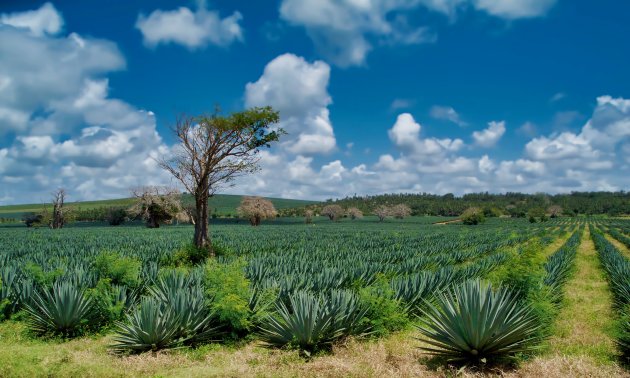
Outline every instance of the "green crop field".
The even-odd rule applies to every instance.
[[[279,218],[255,228],[236,220],[214,220],[210,227],[217,255],[207,260],[188,247],[193,229],[187,225],[148,229],[139,225],[112,227],[98,226],[69,227],[59,230],[10,226],[0,228],[0,372],[0,376],[317,376],[378,376],[437,376],[453,374],[458,367],[420,348],[430,348],[431,333],[450,325],[440,307],[454,288],[467,288],[457,295],[459,306],[480,305],[474,293],[483,293],[487,281],[495,288],[492,301],[513,309],[497,317],[513,333],[525,337],[515,358],[521,362],[497,362],[504,373],[525,376],[547,373],[560,377],[574,363],[583,375],[625,375],[622,365],[625,308],[630,302],[627,288],[630,283],[630,220],[560,218],[533,224],[521,219],[492,219],[477,227],[453,223],[438,225],[445,217],[415,217],[380,221],[375,217],[336,222],[320,217],[305,225],[302,218]],[[500,332],[481,322],[485,310],[479,306],[457,332],[471,325],[477,334]],[[461,369],[463,375],[484,374],[483,366]],[[442,334],[439,350],[450,343]],[[498,299],[513,292],[513,302]]]
[[[239,205],[243,197],[239,195],[232,195],[218,194],[210,199],[210,210],[220,216],[236,214],[236,209]],[[27,204],[0,206],[0,218],[17,219],[21,219],[24,214],[28,214],[40,212],[44,208],[49,209],[53,206],[49,203],[44,204]],[[115,199],[95,201],[71,202],[67,204],[68,208],[81,210],[96,209],[114,207],[131,207],[134,201],[132,198]],[[316,203],[318,202],[312,201],[276,198],[269,198],[278,210],[304,206]],[[187,203],[192,202],[192,197],[189,195],[184,195],[182,199],[182,203]]]

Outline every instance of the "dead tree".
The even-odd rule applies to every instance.
[[[52,197],[53,208],[52,217],[50,225],[50,228],[55,229],[61,229],[65,224],[65,217],[64,210],[65,199],[67,194],[64,188],[59,188],[57,191],[53,192]]]

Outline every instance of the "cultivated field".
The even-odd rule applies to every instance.
[[[230,220],[210,226],[218,257],[205,262],[186,247],[192,235],[192,226],[169,226],[151,230],[138,226],[88,226],[49,230],[12,226],[0,227],[0,318],[0,376],[359,376],[454,376],[462,366],[432,356],[419,347],[428,347],[425,330],[440,297],[435,295],[467,282],[490,282],[494,288],[510,287],[517,296],[519,305],[531,307],[539,326],[529,337],[528,343],[536,347],[519,350],[511,360],[459,370],[463,375],[552,376],[627,376],[622,364],[627,325],[626,308],[630,300],[630,220],[599,218],[558,218],[534,225],[522,219],[492,219],[483,225],[437,224],[446,218],[414,217],[401,220],[367,217],[359,220],[325,221],[320,218],[310,225],[297,218],[280,218],[257,227]],[[137,336],[133,344],[123,327],[147,329],[147,323],[155,324],[153,338]],[[318,323],[295,319],[304,306],[315,317],[336,313],[345,314]],[[311,324],[316,330],[287,326],[286,320]],[[317,327],[328,327],[343,322],[335,331],[317,333]]]

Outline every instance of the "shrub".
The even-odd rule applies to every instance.
[[[173,257],[173,261],[176,266],[189,265],[196,265],[204,262],[207,258],[209,254],[208,249],[204,248],[199,248],[192,244],[187,244],[174,253]],[[219,247],[215,249],[215,255],[220,248]]]
[[[67,282],[62,281],[54,284],[52,290],[45,290],[41,292],[35,292],[35,296],[32,304],[26,305],[26,310],[28,314],[28,324],[30,329],[39,334],[58,334],[67,337],[75,336],[81,332],[83,328],[87,326],[93,315],[93,308],[91,300],[81,289]]]
[[[52,271],[46,272],[38,265],[32,262],[27,262],[23,270],[24,275],[29,278],[35,283],[42,287],[49,287],[60,277],[64,274],[63,270],[60,267]]]
[[[251,314],[249,302],[251,296],[250,283],[244,273],[245,262],[241,259],[237,259],[230,263],[222,264],[213,259],[207,262],[205,270],[205,284],[207,296],[211,299],[211,307],[220,321],[223,323],[232,331],[233,335],[238,335],[251,329],[252,323],[250,318]]]
[[[462,213],[461,218],[463,223],[467,225],[476,225],[484,222],[485,220],[484,212],[480,209],[476,207],[472,207],[467,209]]]
[[[127,217],[127,211],[123,208],[117,208],[113,207],[108,209],[105,218],[109,225],[114,226],[122,225],[126,221]]]
[[[128,286],[112,285],[110,280],[106,278],[98,281],[96,287],[88,290],[88,294],[94,305],[94,317],[98,327],[104,326],[123,319],[124,313],[137,304],[140,298],[141,291],[140,288],[129,288]]]
[[[124,257],[115,252],[104,251],[97,256],[94,263],[94,267],[100,278],[105,278],[111,280],[111,284],[118,285],[137,286],[139,283],[139,278],[141,267],[141,262],[134,258],[128,257]]]
[[[385,335],[393,331],[404,329],[409,326],[410,322],[407,312],[401,301],[395,298],[395,294],[386,277],[379,275],[373,284],[359,290],[359,296],[361,303],[367,310],[364,321],[371,330],[372,334],[377,337]]]
[[[512,357],[516,353],[531,349],[531,340],[539,327],[530,307],[519,302],[517,297],[509,290],[503,287],[494,292],[491,285],[475,281],[468,281],[437,296],[436,306],[429,306],[424,312],[425,317],[418,329],[424,337],[422,340],[431,346],[420,348],[450,361],[476,364],[490,362]]]

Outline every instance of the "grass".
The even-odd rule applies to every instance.
[[[624,244],[619,241],[612,236],[608,234],[604,234],[607,240],[613,244],[626,258],[630,258],[630,249]]]
[[[216,213],[220,215],[232,214],[236,214],[236,208],[239,206],[243,196],[239,195],[226,195],[218,194],[211,198],[209,205],[212,213]],[[45,208],[50,209],[52,205],[43,203],[39,204],[27,204],[0,206],[0,218],[12,218],[17,219],[21,218],[24,214],[38,212]],[[120,199],[115,199],[95,201],[75,202],[67,202],[68,208],[76,208],[85,210],[112,207],[130,207],[134,200],[131,198],[122,198]],[[304,206],[318,202],[314,201],[274,198],[269,198],[277,210]],[[185,195],[183,199],[185,203],[192,202],[193,198],[189,195]]]
[[[583,363],[593,364],[602,368],[618,370],[617,361],[617,355],[612,337],[614,330],[614,321],[611,307],[612,299],[604,274],[588,230],[586,228],[576,255],[576,270],[573,276],[566,285],[565,299],[547,346],[550,354],[534,362],[542,366],[554,359],[560,366],[567,365],[562,360],[568,358],[572,360],[576,358]]]

